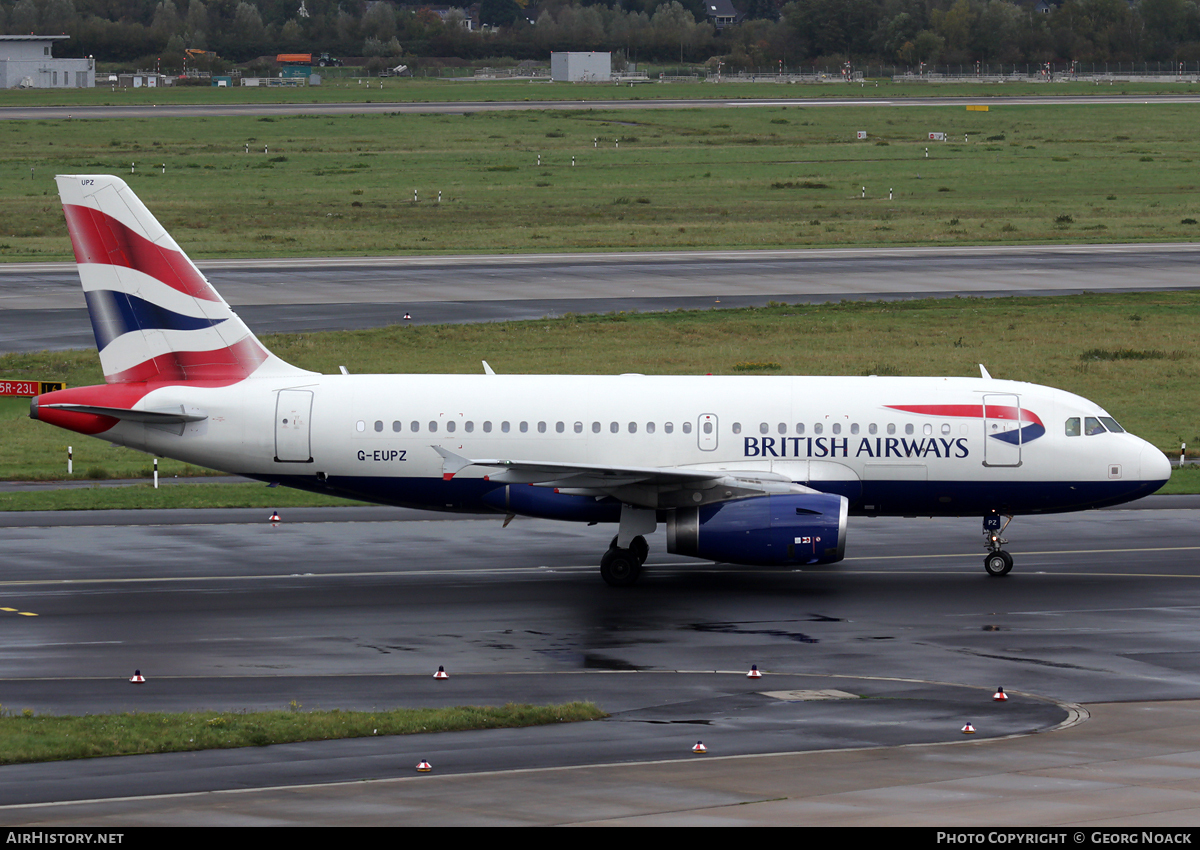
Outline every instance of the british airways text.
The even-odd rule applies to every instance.
[[[851,457],[851,440],[845,437],[764,437],[744,437],[744,457],[810,458]],[[913,439],[888,437],[862,438],[852,456],[857,457],[887,458],[896,457],[908,458],[919,457],[964,458],[968,456],[967,438],[948,439],[940,438]]]

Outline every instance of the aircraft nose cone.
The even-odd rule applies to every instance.
[[[1156,481],[1165,483],[1171,477],[1171,464],[1167,457],[1158,449],[1147,443],[1142,450],[1140,458],[1141,479],[1150,482]]]

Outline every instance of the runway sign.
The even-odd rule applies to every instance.
[[[66,385],[62,382],[26,381],[0,381],[0,396],[30,397],[53,391],[64,389]]]

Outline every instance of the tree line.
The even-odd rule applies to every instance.
[[[927,64],[1008,64],[1080,61],[1084,63],[1193,62],[1200,60],[1200,4],[1195,0],[803,0],[733,0],[745,19],[720,31],[709,21],[705,0],[611,0],[591,3],[578,0],[480,0],[479,18],[488,27],[470,32],[460,11],[440,15],[428,6],[406,5],[384,0],[17,0],[0,0],[0,30],[9,34],[69,34],[71,40],[54,48],[57,56],[95,56],[99,61],[142,64],[161,57],[165,67],[180,67],[186,48],[211,51],[234,63],[282,52],[327,52],[346,57],[376,58],[378,64],[400,57],[418,66],[422,58],[546,60],[551,51],[580,50],[613,51],[617,62],[721,63],[729,70],[877,64],[911,67]]]

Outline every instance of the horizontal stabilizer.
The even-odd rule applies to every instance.
[[[163,425],[170,424],[179,424],[202,421],[208,418],[207,414],[197,412],[193,413],[168,411],[157,411],[135,410],[91,405],[58,403],[41,405],[44,408],[105,416],[121,420]]]

